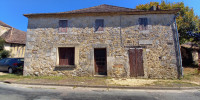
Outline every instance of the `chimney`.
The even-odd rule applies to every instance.
[[[13,26],[11,29],[11,36],[13,32]]]
[[[160,10],[160,5],[157,5],[157,10]]]
[[[148,10],[152,11],[156,11],[157,7],[156,9],[156,6],[153,6]]]

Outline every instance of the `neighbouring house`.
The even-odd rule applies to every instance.
[[[7,50],[11,52],[11,56],[9,57],[22,58],[23,58],[25,53],[25,49],[26,37],[26,32],[16,29],[6,24],[1,21],[0,22],[0,37],[4,39],[5,40],[4,49]]]
[[[200,60],[199,56],[200,54],[200,50],[199,45],[192,42],[189,42],[185,43],[181,45],[181,52],[182,58],[183,66],[188,67],[186,66],[197,65],[198,67],[199,63],[199,58]]]
[[[180,49],[178,41],[177,30],[175,21],[176,13],[180,10],[154,10],[146,11],[127,8],[109,5],[103,5],[83,9],[57,13],[23,14],[29,19],[28,25],[26,47],[25,58],[24,75],[34,75],[38,76],[43,75],[59,75],[82,76],[99,76],[103,75],[113,77],[131,77],[154,78],[176,78],[181,75],[181,68]]]

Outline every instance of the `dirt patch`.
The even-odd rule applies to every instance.
[[[2,72],[0,72],[0,75],[8,75],[8,73]]]
[[[154,80],[142,79],[107,79],[107,83],[111,85],[112,83],[112,85],[116,85],[117,83],[117,85],[126,86],[143,86],[152,84],[158,80]]]

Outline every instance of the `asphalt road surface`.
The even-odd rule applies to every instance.
[[[28,85],[10,84],[0,83],[0,100],[200,100],[200,90],[150,90],[144,90],[124,89],[120,89],[92,88],[69,87],[49,86],[40,86]]]

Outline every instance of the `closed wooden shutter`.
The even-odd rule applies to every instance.
[[[74,48],[59,48],[59,65],[74,65],[74,54],[75,56],[74,52]]]

